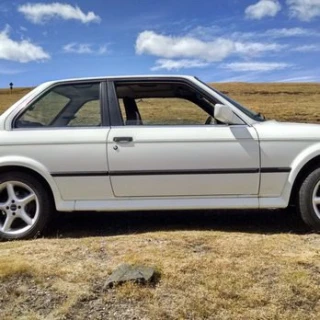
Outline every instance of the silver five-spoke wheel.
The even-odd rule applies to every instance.
[[[37,220],[39,215],[39,202],[37,197],[33,190],[27,185],[18,181],[8,181],[0,184],[0,230],[4,233],[17,235],[25,232],[33,226]]]
[[[38,236],[45,228],[53,209],[53,203],[47,188],[41,181],[29,173],[21,172],[9,172],[0,174],[0,238],[7,239],[25,239]]]

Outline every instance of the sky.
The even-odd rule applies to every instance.
[[[320,82],[320,0],[133,0],[82,0],[50,1],[0,0],[0,87],[7,87],[11,81],[17,87],[34,86],[46,81],[69,78],[120,75],[149,74],[181,74],[194,75],[207,82]]]

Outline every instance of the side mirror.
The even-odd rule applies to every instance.
[[[232,110],[229,106],[221,104],[216,104],[214,108],[214,118],[219,121],[226,124],[235,124],[239,123],[239,121],[238,117],[234,114]]]

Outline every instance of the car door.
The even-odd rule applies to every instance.
[[[92,82],[79,81],[75,82],[60,83],[50,88],[30,103],[27,107],[13,122],[13,132],[9,134],[18,142],[6,147],[6,153],[14,155],[15,149],[19,148],[19,155],[39,164],[52,175],[57,185],[63,200],[103,200],[113,197],[108,172],[106,148],[106,140],[110,129],[108,116],[104,111],[104,100],[105,84],[96,81]]]
[[[259,149],[258,140],[254,129],[245,124],[235,125],[214,124],[212,120],[214,102],[210,101],[210,97],[202,97],[197,90],[180,81],[176,83],[168,80],[151,82],[116,82],[113,92],[117,95],[113,100],[113,108],[119,108],[123,119],[112,127],[108,136],[108,160],[112,187],[116,197],[159,197],[257,195],[259,185]],[[134,99],[129,104],[125,99]]]

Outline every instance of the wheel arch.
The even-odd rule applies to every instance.
[[[295,204],[295,198],[303,180],[313,169],[320,166],[320,143],[316,141],[307,147],[302,149],[301,152],[296,155],[290,164],[291,170],[287,179],[280,198],[282,199],[287,206]]]
[[[50,173],[48,169],[43,165],[37,161],[31,158],[26,157],[14,156],[9,156],[5,157],[0,157],[0,172],[6,172],[14,170],[15,171],[26,172],[33,175],[39,179],[48,190],[52,197],[56,210],[69,211],[74,211],[74,201],[67,201],[67,202],[62,199],[61,195],[56,183]]]
[[[43,186],[47,191],[56,209],[55,199],[54,194],[50,185],[43,175],[36,171],[27,167],[16,165],[6,165],[0,167],[0,175],[1,173],[14,172],[21,172],[29,174],[36,178]]]
[[[296,197],[299,191],[301,185],[307,176],[313,171],[317,168],[320,168],[320,154],[311,159],[305,163],[296,176],[293,183],[289,200],[289,205],[297,204],[296,203]]]

